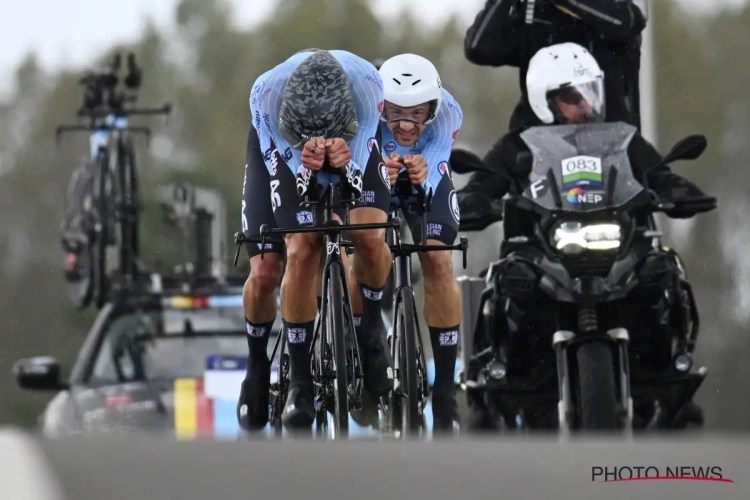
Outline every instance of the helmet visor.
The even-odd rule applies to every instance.
[[[548,101],[554,106],[565,121],[571,123],[579,123],[603,121],[605,117],[605,106],[603,82],[600,77],[587,82],[581,82],[559,88],[548,93]]]

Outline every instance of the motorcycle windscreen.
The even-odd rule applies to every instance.
[[[552,211],[589,212],[620,207],[635,197],[644,188],[633,175],[627,151],[637,128],[623,122],[533,127],[522,133],[521,137],[528,146],[533,156],[533,162],[529,186],[522,195],[545,209]]]

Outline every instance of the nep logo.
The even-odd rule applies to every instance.
[[[384,147],[385,150],[387,151],[391,151],[391,152],[396,150],[396,143],[392,141],[390,142],[388,142]]]
[[[599,194],[588,193],[581,188],[574,188],[569,191],[568,192],[566,197],[568,202],[572,204],[577,204],[582,203],[586,204],[593,203],[598,203],[603,200],[603,196]]]

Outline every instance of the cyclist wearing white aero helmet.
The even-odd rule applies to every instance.
[[[459,133],[463,117],[461,108],[448,91],[443,88],[437,69],[429,60],[414,54],[401,54],[387,60],[378,68],[384,87],[384,107],[381,118],[382,151],[392,185],[402,171],[414,185],[422,185],[431,201],[431,208],[426,217],[427,245],[452,245],[457,237],[460,215],[454,187],[448,163],[452,147]],[[418,253],[423,273],[424,285],[424,317],[429,328],[435,368],[432,405],[435,431],[451,431],[458,422],[454,378],[461,310],[461,298],[454,277],[451,252]],[[421,244],[421,217],[402,207],[401,212],[409,227],[415,243]]]

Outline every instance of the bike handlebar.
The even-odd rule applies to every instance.
[[[78,110],[77,115],[79,117],[100,118],[104,118],[110,115],[118,117],[153,115],[167,115],[171,114],[172,108],[172,103],[165,103],[159,108],[136,108],[126,109],[128,108],[116,109],[104,108],[90,109],[82,108]]]

